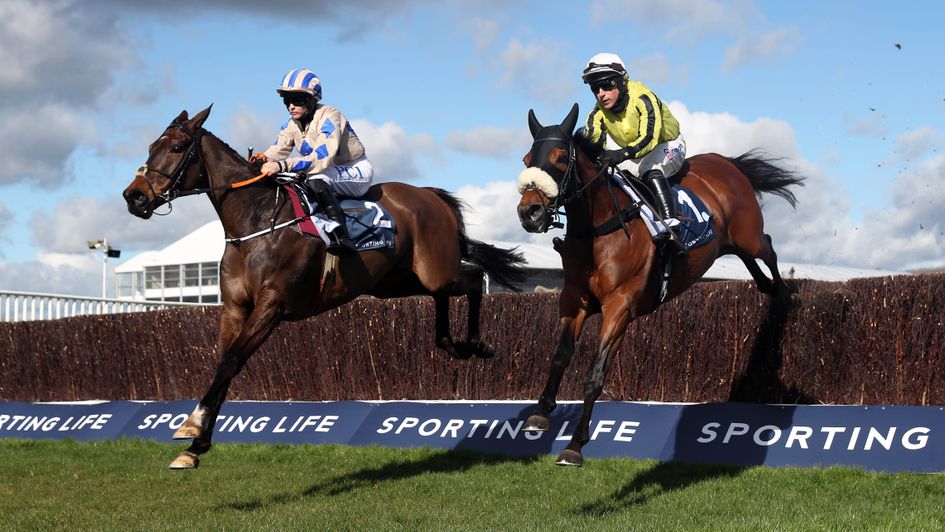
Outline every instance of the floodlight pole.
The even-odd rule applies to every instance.
[[[103,262],[102,279],[102,299],[106,299],[107,273],[107,268],[108,250],[110,249],[108,245],[107,239],[103,239],[102,242]]]
[[[109,257],[114,257],[116,258],[120,256],[120,250],[112,249],[106,238],[101,240],[88,241],[87,244],[89,249],[101,249],[103,253],[102,286],[102,299],[106,299],[107,277],[107,261]]]

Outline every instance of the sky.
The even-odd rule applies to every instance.
[[[206,197],[177,199],[170,215],[141,221],[128,213],[121,194],[147,156],[147,147],[183,109],[192,115],[213,104],[205,127],[239,151],[271,145],[287,113],[275,91],[286,71],[305,67],[320,75],[325,102],[343,111],[358,132],[376,169],[375,181],[401,181],[451,190],[466,202],[469,235],[487,241],[547,243],[562,230],[534,236],[522,230],[514,210],[519,198],[515,183],[530,145],[526,113],[533,108],[542,123],[559,123],[576,101],[584,118],[594,101],[579,75],[588,58],[603,50],[621,55],[632,77],[648,85],[673,111],[687,140],[689,156],[712,151],[733,157],[759,147],[805,177],[796,211],[778,197],[763,198],[766,227],[781,261],[891,270],[945,267],[945,70],[940,67],[945,2],[646,0],[596,0],[587,2],[415,0],[280,1],[190,0],[4,0],[0,5],[0,273],[0,289],[100,296],[103,254],[87,248],[88,240],[106,239],[123,254],[108,269],[145,250],[160,249],[216,217]]]

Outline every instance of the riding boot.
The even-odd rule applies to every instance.
[[[331,242],[328,247],[330,251],[337,252],[337,254],[344,254],[356,252],[357,248],[349,236],[347,229],[344,213],[336,196],[326,181],[319,179],[312,179],[307,182],[309,188],[314,194],[316,200],[326,216],[340,225],[328,234]]]
[[[672,192],[667,180],[660,170],[651,170],[645,174],[645,178],[653,191],[660,217],[664,220],[676,219],[677,215],[675,203]],[[657,244],[668,243],[672,243],[678,253],[685,253],[685,248],[674,226],[668,226],[666,232],[659,233],[652,238]]]

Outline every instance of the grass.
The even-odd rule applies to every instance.
[[[746,468],[671,464],[625,459],[590,459],[582,469],[555,467],[552,456],[523,459],[436,450],[365,447],[220,444],[205,456],[197,471],[171,471],[165,467],[184,446],[141,441],[97,442],[0,440],[0,529],[21,530],[53,529],[160,530],[187,529],[234,530],[676,530],[945,529],[945,476],[873,473],[855,469]]]

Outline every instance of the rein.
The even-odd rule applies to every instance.
[[[185,190],[177,190],[186,170],[195,160],[199,162],[201,175],[207,174],[200,152],[200,144],[206,130],[199,128],[196,132],[192,132],[180,123],[173,123],[166,129],[177,128],[191,139],[191,143],[185,156],[170,175],[166,173],[149,167],[147,171],[152,171],[172,181],[172,185],[160,196],[168,203],[177,198],[187,196],[225,190],[230,190],[250,185],[263,179],[267,174],[260,174],[252,178],[237,182],[223,185]]]
[[[147,171],[152,171],[172,181],[172,185],[163,193],[154,195],[160,197],[170,206],[174,199],[181,197],[219,191],[231,190],[247,186],[260,181],[268,175],[263,173],[245,180],[229,184],[184,190],[177,190],[186,171],[195,160],[199,162],[201,175],[209,176],[201,155],[200,144],[206,131],[202,127],[192,132],[182,124],[173,121],[166,129],[177,128],[192,140],[186,154],[171,174],[147,167]],[[275,224],[275,217],[281,206],[279,202],[279,186],[275,189],[276,199],[276,205],[273,212],[269,227],[242,237],[226,238],[227,243],[237,244],[250,239],[267,234],[272,234],[277,230],[294,225],[304,220],[307,216],[298,217],[283,223]],[[154,191],[149,181],[145,180],[149,187]]]

